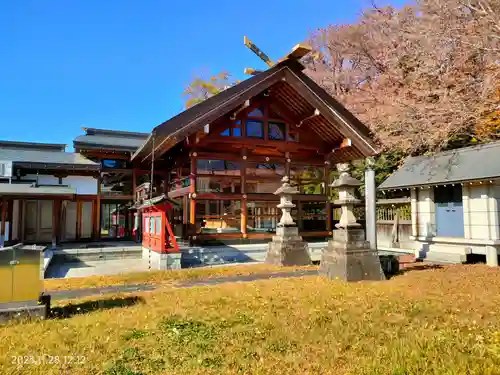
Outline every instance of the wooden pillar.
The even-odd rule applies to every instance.
[[[19,202],[19,212],[18,233],[18,237],[21,243],[24,242],[24,200],[20,199]]]
[[[133,168],[132,173],[132,188],[133,202],[135,203],[137,199],[136,198],[136,193],[137,177],[137,173],[135,168]]]
[[[241,231],[245,239],[247,236],[247,199],[245,198],[244,197],[241,201]]]
[[[95,218],[96,226],[96,239],[99,240],[101,236],[101,196],[101,174],[97,179],[97,188],[96,209],[96,214]]]
[[[57,245],[58,241],[58,225],[60,221],[59,219],[58,221],[58,201],[59,200],[55,199],[51,202],[53,203],[52,210],[52,244],[54,248]]]
[[[5,236],[6,223],[7,215],[7,201],[4,197],[1,202],[2,206],[1,207],[1,213],[0,220],[1,218],[0,233],[0,246],[4,246]]]
[[[242,160],[240,168],[240,175],[241,173],[240,180],[242,197],[241,204],[241,210],[240,227],[243,238],[247,238],[247,196],[246,176],[247,168],[247,150],[245,147],[242,151]]]
[[[285,176],[289,177],[290,180],[291,178],[290,173],[291,161],[289,152],[286,152],[285,155],[286,160],[285,165]]]
[[[13,212],[14,200],[12,199],[8,201],[8,220],[10,224],[9,227],[9,231],[8,235],[9,241],[13,241],[14,240],[12,236],[13,232],[13,228],[14,224],[13,219]]]
[[[77,240],[81,238],[82,226],[82,201],[76,201],[76,238]]]
[[[326,196],[326,205],[325,207],[327,215],[327,229],[329,232],[332,231],[332,224],[333,220],[332,215],[333,217],[332,206],[330,200],[330,189],[329,185],[330,183],[329,179],[330,169],[330,163],[326,161],[325,160],[324,175],[324,180],[325,188],[324,192]]]
[[[197,153],[192,153],[190,161],[190,188],[191,194],[190,203],[189,218],[189,222],[191,229],[191,235],[196,235],[196,194],[197,190],[196,186],[197,178],[197,158],[196,160]]]
[[[297,206],[298,214],[297,212],[298,217],[297,218],[297,225],[299,229],[299,231],[303,230],[302,219],[302,202],[300,201],[297,202]]]
[[[167,197],[168,195],[170,184],[170,173],[168,172],[167,171],[164,175],[163,189],[163,192]]]
[[[95,221],[96,215],[96,200],[92,200],[92,209],[91,213],[92,221],[92,229],[91,240],[96,240],[96,219]]]
[[[197,192],[196,186],[197,180],[197,164],[196,153],[191,154],[190,167],[190,182],[191,190],[192,194]]]

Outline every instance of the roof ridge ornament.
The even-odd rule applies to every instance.
[[[302,43],[297,43],[292,49],[289,53],[282,58],[278,60],[278,64],[286,60],[295,60],[297,61],[308,54],[312,51],[312,47],[310,45]],[[276,65],[268,56],[251,41],[244,35],[244,45],[250,49],[254,53],[270,67],[270,68]],[[252,68],[244,68],[244,74],[249,75],[256,75],[262,72],[261,70],[257,70]]]

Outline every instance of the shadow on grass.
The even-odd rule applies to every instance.
[[[394,276],[402,275],[409,272],[416,271],[420,271],[438,269],[442,269],[443,267],[442,265],[436,264],[422,264],[420,265],[416,265],[404,268],[399,270]]]
[[[137,296],[127,296],[129,297],[113,298],[96,300],[83,302],[78,304],[74,304],[70,303],[63,306],[51,308],[49,317],[53,319],[62,319],[71,317],[77,315],[84,314],[99,310],[103,310],[132,306],[139,303],[145,303],[144,298]]]

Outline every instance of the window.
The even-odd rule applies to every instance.
[[[249,112],[248,115],[250,117],[263,117],[263,109],[261,108],[256,108]]]
[[[221,136],[230,136],[230,128],[225,129],[223,132],[220,133]]]
[[[241,173],[241,167],[239,163],[230,161],[220,160],[203,160],[197,159],[197,170],[198,174],[228,175],[231,176],[239,176]]]
[[[145,233],[149,233],[150,223],[149,225],[150,221],[150,217],[145,217],[144,222],[144,231]]]
[[[197,192],[213,192],[236,193],[241,193],[241,178],[223,177],[212,176],[210,177],[197,177]]]
[[[268,129],[268,136],[269,140],[285,140],[285,135],[286,127],[284,123],[274,122],[269,122]]]
[[[239,200],[235,201],[227,200],[196,200],[196,216],[201,225],[201,231],[204,233],[233,233],[241,231],[241,203]]]
[[[327,230],[327,217],[325,203],[323,202],[302,202],[302,230],[307,231],[323,231]]]
[[[154,234],[155,232],[155,221],[154,217],[151,217],[149,222],[150,226],[149,229],[149,233]]]
[[[298,142],[298,132],[290,130],[288,134],[288,141],[291,142]]]
[[[283,165],[271,163],[258,163],[260,164],[249,165],[247,168],[247,175],[256,176],[269,177],[273,177],[277,176],[281,177],[285,175],[285,169]]]
[[[276,230],[276,226],[279,221],[279,217],[280,215],[279,210],[277,207],[278,202],[247,202],[247,218],[248,232],[273,232]]]
[[[315,182],[301,181],[301,183],[299,187],[299,190],[301,194],[312,195],[324,194],[324,183],[322,182]]]
[[[241,127],[241,121],[239,120],[237,120],[233,126],[233,136],[236,137],[240,137],[242,136]]]
[[[293,179],[310,180],[323,180],[323,170],[321,167],[313,166],[302,166],[292,165],[290,173]]]
[[[246,136],[249,137],[260,138],[264,138],[264,124],[262,121],[252,120],[247,120],[246,123]]]
[[[104,158],[101,162],[103,168],[121,169],[125,169],[127,168],[127,164],[125,160],[105,159]]]
[[[155,230],[156,235],[160,235],[161,234],[162,226],[162,220],[161,216],[156,216],[155,219],[156,225],[156,232]]]

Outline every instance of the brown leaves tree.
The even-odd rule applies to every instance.
[[[367,124],[371,127],[382,147],[407,153],[419,153],[464,145],[475,141],[485,142],[499,137],[498,111],[500,102],[499,88],[500,68],[500,0],[418,0],[416,5],[395,9],[391,7],[368,9],[357,23],[324,28],[312,33],[310,41],[317,52],[306,60],[307,73],[330,93],[338,98]]]

